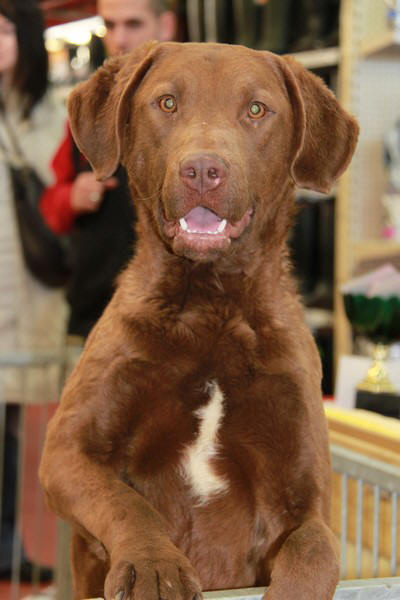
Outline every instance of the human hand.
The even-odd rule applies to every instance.
[[[72,186],[71,193],[71,206],[75,212],[80,213],[96,212],[101,204],[105,190],[117,187],[119,183],[117,178],[111,177],[104,182],[100,182],[96,180],[94,173],[90,171],[79,173]]]

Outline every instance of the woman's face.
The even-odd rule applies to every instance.
[[[11,75],[16,65],[18,56],[18,48],[16,30],[15,25],[0,13],[0,75]]]

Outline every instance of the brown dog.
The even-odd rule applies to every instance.
[[[51,508],[73,524],[72,564],[76,598],[102,595],[120,600],[193,600],[204,590],[268,585],[267,600],[330,600],[339,577],[336,544],[329,528],[330,462],[320,389],[320,361],[291,278],[286,239],[293,215],[295,185],[326,191],[347,166],[357,141],[358,127],[320,80],[291,59],[236,46],[152,42],[126,56],[111,60],[70,95],[69,108],[74,136],[101,180],[111,176],[120,161],[127,170],[139,217],[137,254],[122,275],[114,297],[89,338],[81,360],[68,381],[58,410],[50,425],[41,466],[41,478]]]

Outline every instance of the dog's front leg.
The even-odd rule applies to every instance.
[[[310,518],[288,536],[279,551],[274,561],[271,576],[271,583],[265,595],[263,600],[332,600],[339,577],[339,570],[337,544],[332,532],[320,518]]]
[[[102,544],[108,555],[111,566],[105,581],[104,591],[106,600],[130,600],[133,596],[137,600],[192,600],[201,597],[200,586],[196,575],[189,562],[169,540],[163,518],[143,497],[117,478],[113,469],[98,462],[80,449],[70,444],[66,438],[63,444],[59,432],[50,428],[41,464],[40,475],[50,507],[63,518],[72,522]]]

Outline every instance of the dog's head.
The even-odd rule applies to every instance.
[[[161,239],[177,254],[196,260],[209,261],[229,251],[254,231],[260,233],[279,211],[284,195],[295,184],[320,191],[327,192],[349,163],[357,141],[358,127],[354,119],[341,108],[334,96],[318,78],[308,72],[293,59],[242,47],[214,44],[189,44],[149,42],[128,55],[110,60],[86,82],[79,85],[70,95],[68,105],[72,131],[78,146],[87,157],[100,180],[111,176],[120,162],[126,167],[137,202],[142,203]]]

